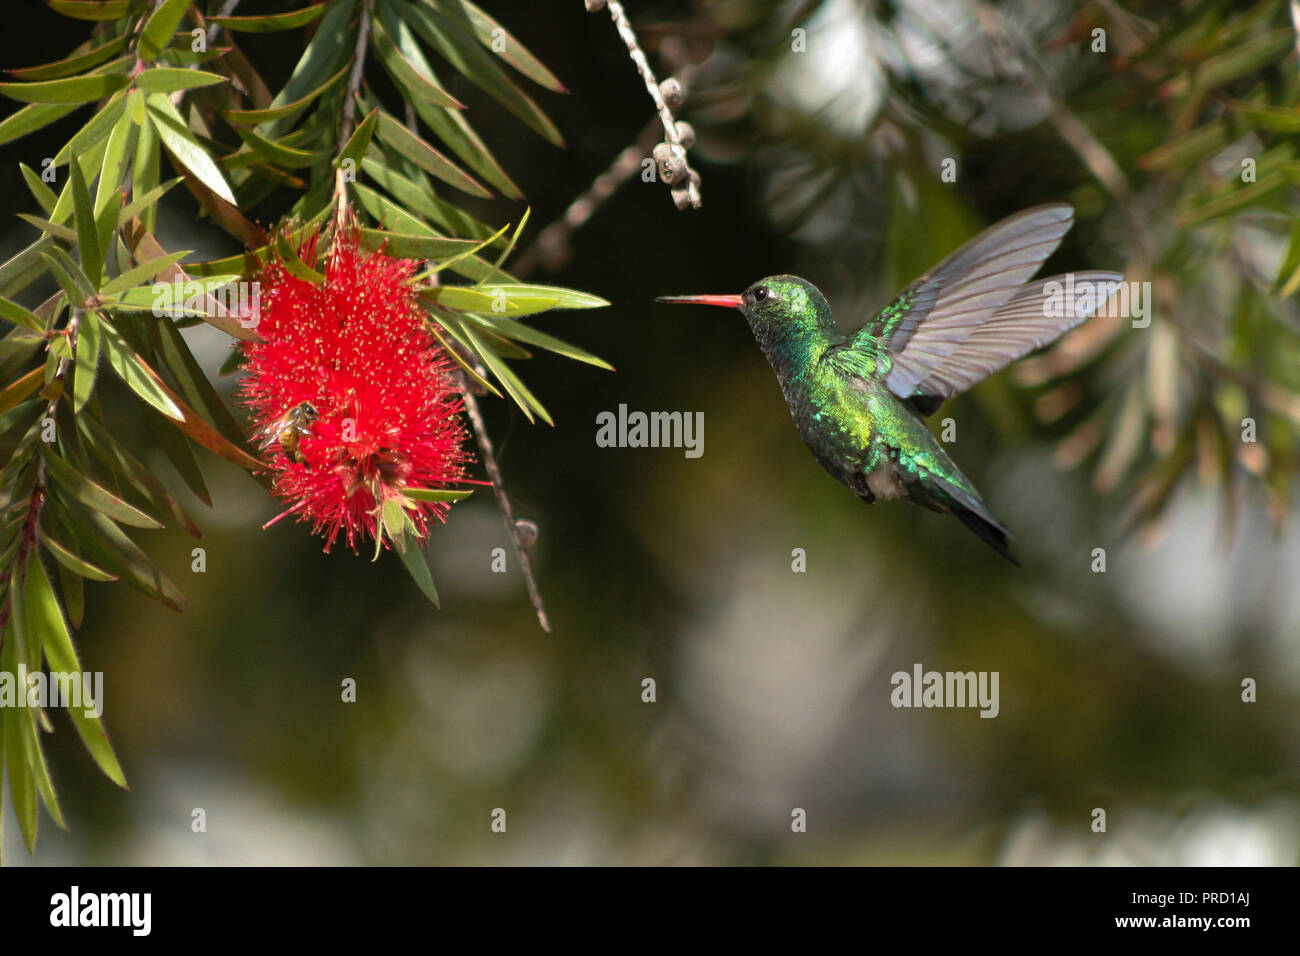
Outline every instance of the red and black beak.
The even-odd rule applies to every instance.
[[[718,306],[736,309],[741,308],[743,301],[742,295],[688,295],[686,296],[663,296],[655,298],[657,302],[671,304],[694,304]]]

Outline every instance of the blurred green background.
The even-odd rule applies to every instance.
[[[614,374],[542,354],[521,370],[557,424],[531,426],[502,401],[483,400],[515,510],[541,527],[533,558],[555,633],[539,631],[516,566],[494,575],[490,552],[508,541],[489,492],[456,506],[430,546],[443,609],[431,609],[391,555],[324,554],[303,525],[259,526],[280,510],[243,472],[202,452],[215,504],[210,512],[172,481],[205,533],[135,535],[190,599],[179,615],[122,586],[91,585],[78,642],[86,668],[105,672],[105,719],[132,788],[124,793],[98,774],[63,718],[47,744],[71,833],[45,819],[34,862],[8,820],[7,863],[240,864],[1226,863],[1294,865],[1300,852],[1297,702],[1300,697],[1300,535],[1281,516],[1294,489],[1297,309],[1271,285],[1287,254],[1297,198],[1292,184],[1198,221],[1195,213],[1231,186],[1239,155],[1290,157],[1287,134],[1244,126],[1181,166],[1150,156],[1250,100],[1296,110],[1295,41],[1199,95],[1168,83],[1246,45],[1291,29],[1285,3],[1133,4],[684,0],[629,6],[658,75],[691,70],[683,117],[696,127],[704,207],[678,213],[662,185],[632,177],[572,235],[567,254],[528,276],[605,296],[610,309],[539,316],[536,325],[607,358]],[[953,456],[1012,530],[1024,568],[1008,566],[952,519],[892,503],[866,507],[821,471],[796,434],[774,379],[740,315],[654,306],[656,294],[738,291],[767,273],[799,273],[819,284],[848,328],[981,227],[1037,202],[1074,202],[1080,221],[1045,269],[1115,268],[1156,288],[1151,328],[1115,320],[1027,382],[1009,371],[941,410],[958,424]],[[532,206],[530,237],[556,219],[653,117],[649,101],[607,14],[586,14],[582,2],[484,3],[570,87],[569,95],[536,94],[569,144],[555,150],[466,83],[450,86]],[[1000,672],[1000,715],[890,707],[891,673],[924,669]],[[595,416],[619,407],[704,413],[704,451],[597,448]],[[11,213],[30,209],[16,166],[52,153],[76,127],[73,118],[3,148],[4,258],[31,239]],[[205,259],[237,250],[178,190],[161,206],[159,238]],[[19,47],[10,36],[3,65],[45,63],[75,46],[86,30],[34,3]],[[269,80],[282,84],[299,51],[291,33],[243,44]],[[186,335],[214,374],[229,344],[206,326]],[[489,223],[517,221],[523,204],[468,204]],[[1216,459],[1204,437],[1206,408],[1232,440]],[[1264,450],[1241,450],[1239,418],[1257,416]],[[206,548],[207,573],[189,572],[193,546]],[[1242,679],[1258,680],[1258,703],[1242,703]],[[807,810],[807,833],[791,832],[792,809]],[[1090,832],[1095,807],[1107,810],[1107,833]],[[340,702],[343,679],[357,680],[357,702]],[[806,549],[807,573],[791,572],[793,548]],[[940,180],[943,158],[956,158],[957,182]],[[121,427],[147,436],[122,401]],[[791,51],[793,28],[806,29],[807,53]],[[507,810],[507,832],[491,832],[493,809]],[[1106,549],[1106,573],[1092,573],[1093,548]],[[207,832],[191,833],[193,809],[206,811]],[[1107,52],[1091,50],[1096,26],[1107,30]],[[642,702],[643,679],[656,681],[657,701]],[[239,13],[287,8],[248,0]]]

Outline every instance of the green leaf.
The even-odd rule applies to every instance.
[[[473,489],[466,490],[418,488],[409,486],[402,489],[402,494],[409,498],[420,501],[433,503],[440,502],[457,502],[463,500],[473,493]]]
[[[1232,100],[1229,105],[1252,126],[1272,130],[1283,133],[1300,133],[1300,110],[1293,106],[1282,107],[1236,100]]]
[[[436,606],[440,606],[439,597],[423,552],[414,542],[408,542],[404,540],[402,548],[394,547],[404,566],[425,596]]]
[[[62,251],[55,245],[49,254],[42,252],[41,256],[68,298],[69,303],[78,308],[84,307],[87,294],[82,291],[72,275],[60,261],[56,258],[55,254]]]
[[[236,126],[235,129],[239,136],[253,151],[266,160],[279,166],[292,169],[312,166],[329,157],[328,151],[319,150],[311,151],[296,149],[285,145],[281,142],[274,142],[259,135],[250,127]]]
[[[3,747],[10,792],[21,832],[30,854],[34,852],[37,829],[37,795],[36,786],[26,759],[23,738],[23,723],[29,719],[23,708],[0,708],[0,729],[3,733]],[[7,673],[17,673],[17,623],[12,617],[5,633],[5,649],[0,658]]]
[[[184,90],[209,86],[227,82],[227,78],[218,74],[203,71],[164,67],[156,67],[144,71],[135,78],[135,86],[143,91],[169,93]]]
[[[180,23],[189,0],[163,0],[145,23],[138,45],[138,52],[140,59],[147,62],[157,57],[167,46]]]
[[[271,108],[278,108],[301,99],[324,84],[326,80],[349,62],[356,44],[356,31],[352,24],[352,18],[355,11],[355,0],[336,0],[322,19],[310,43],[306,46],[289,79],[270,104]],[[274,137],[282,134],[282,125],[285,120],[276,120],[267,132],[267,136]]]
[[[116,521],[135,527],[154,529],[161,528],[162,524],[94,482],[56,454],[47,453],[43,455],[50,478],[80,503]]]
[[[522,194],[472,128],[462,111],[432,107],[417,97],[407,97],[421,119],[447,147],[473,170],[510,198],[522,198]],[[437,75],[428,62],[418,42],[402,18],[394,14],[387,4],[381,4],[376,9],[402,54],[425,78],[436,84],[441,85]]]
[[[169,513],[173,521],[195,537],[200,537],[200,531],[186,512],[179,505],[158,479],[121,445],[107,430],[103,423],[91,415],[77,417],[77,426],[94,455],[116,475],[125,479],[154,507],[150,517]]]
[[[453,342],[460,342],[460,337],[450,331],[440,322],[430,319],[427,324],[428,329],[443,349],[472,381],[498,398],[503,397],[501,392],[486,378],[463,356],[460,348],[453,347]],[[461,343],[462,348],[471,351],[466,343]]]
[[[384,66],[394,80],[402,84],[411,99],[419,99],[434,107],[463,109],[464,105],[427,77],[421,74],[420,70],[402,55],[385,29],[381,18],[372,18],[372,42]]]
[[[69,674],[83,674],[82,667],[72,643],[70,634],[42,564],[38,559],[28,563],[25,591],[25,600],[32,624],[41,636],[45,655],[53,671]],[[98,717],[85,712],[93,707],[86,697],[91,689],[83,685],[81,706],[68,706],[67,710],[78,733],[97,764],[107,776],[121,787],[127,786],[125,777]],[[103,701],[92,702],[101,706]]]
[[[11,297],[19,293],[46,270],[48,266],[43,257],[55,244],[49,236],[42,236],[39,240],[16,254],[0,266],[0,296]]]
[[[172,609],[179,611],[186,599],[177,588],[109,518],[97,512],[71,508],[59,499],[54,499],[60,515],[68,524],[79,532],[75,537],[85,549],[96,554],[103,563],[120,570],[128,583]]]
[[[109,136],[101,166],[96,191],[94,212],[97,220],[115,202],[120,210],[122,199],[121,194],[118,190],[126,171],[128,154],[132,152],[133,140],[137,128],[126,115],[115,124]],[[102,245],[106,255],[108,250],[107,245]],[[104,240],[101,234],[101,245]]]
[[[572,309],[584,309],[610,306],[610,302],[594,295],[554,286],[511,283],[486,283],[479,287],[495,292],[501,290],[509,300],[520,305],[522,314],[544,310],[530,307],[532,302],[553,301],[554,305],[547,308]]]
[[[550,425],[554,424],[548,412],[502,359],[485,346],[480,336],[472,329],[462,326],[463,332],[472,344],[473,350],[482,360],[524,413],[530,422],[534,421],[534,412]]]
[[[0,145],[33,132],[53,122],[76,109],[76,105],[55,105],[40,104],[26,106],[0,121]]]
[[[443,155],[392,117],[381,111],[378,115],[378,137],[398,152],[435,177],[464,192],[484,198],[491,198],[491,194],[480,184]]]
[[[1288,25],[1236,45],[1225,52],[1202,62],[1180,74],[1159,89],[1161,96],[1180,97],[1188,93],[1199,94],[1232,82],[1253,73],[1289,52],[1295,44],[1295,31]]]
[[[465,312],[480,312],[508,314],[517,313],[521,307],[503,294],[496,294],[462,286],[439,286],[422,293],[421,296],[445,308]],[[556,300],[550,300],[550,307],[554,306]]]
[[[37,173],[25,164],[19,163],[20,170],[32,194],[47,215],[53,211],[57,201],[57,196],[40,177]]]
[[[139,201],[159,186],[160,155],[159,138],[152,123],[147,122],[139,126],[134,159],[132,165],[132,193]],[[145,230],[151,232],[156,228],[157,208],[151,203],[132,215],[138,215]]]
[[[97,111],[91,118],[56,154],[54,159],[55,165],[61,165],[75,159],[82,163],[83,172],[89,173],[89,160],[88,153],[92,147],[98,146],[112,131],[126,109],[126,95],[122,93],[116,95],[102,108]],[[100,162],[97,156],[94,160],[95,166]],[[56,221],[61,221],[61,217],[55,215]]]
[[[184,421],[184,415],[167,393],[156,375],[119,337],[115,330],[105,323],[102,345],[111,366],[123,381],[144,401],[168,417],[178,421]]]
[[[1229,142],[1233,132],[1225,120],[1219,119],[1170,140],[1138,158],[1138,166],[1144,169],[1171,170],[1192,166],[1216,153]]]
[[[72,190],[79,249],[83,268],[93,287],[97,288],[103,271],[104,259],[95,227],[94,210],[86,182],[79,163],[73,163],[70,167]]]
[[[218,24],[234,32],[265,33],[294,29],[307,25],[319,17],[329,5],[329,0],[324,1],[301,9],[284,13],[258,16],[218,16],[210,17],[208,22]]]
[[[102,296],[112,296],[131,288],[153,277],[190,254],[191,250],[181,250],[143,263],[111,280],[101,290]]]
[[[91,395],[98,365],[100,348],[100,338],[99,317],[92,309],[82,314],[78,327],[75,363],[74,392],[74,412],[79,415]]]
[[[43,522],[38,531],[38,538],[60,565],[77,575],[95,581],[103,582],[119,580],[117,576],[85,560],[73,549],[61,543],[49,533]]]
[[[363,158],[370,143],[377,124],[378,108],[369,113],[355,128],[340,153],[335,163],[336,168],[341,168],[344,161],[351,160],[354,165],[354,169],[363,162]]]
[[[154,187],[142,193],[137,191],[135,199],[121,210],[120,219],[125,222],[129,223],[133,217],[139,216],[178,183],[182,181],[182,177],[176,177],[167,182]]]
[[[417,171],[418,181],[406,178],[386,164],[368,156],[361,161],[361,167],[372,181],[383,188],[403,208],[430,220],[442,230],[457,235],[481,240],[493,238],[494,232],[490,227],[464,212],[457,207],[436,197],[423,173]]]
[[[48,220],[32,215],[24,213],[17,213],[18,218],[39,229],[51,237],[75,245],[77,241],[77,234],[75,229],[57,224]]]
[[[512,81],[496,62],[496,57],[482,48],[473,33],[417,3],[402,7],[407,21],[452,66],[552,144],[562,148],[565,143],[558,129],[532,99]]]
[[[0,297],[0,316],[9,321],[27,328],[39,333],[44,332],[44,324],[35,313],[16,303]]]
[[[579,348],[515,320],[488,313],[467,314],[466,318],[486,327],[502,336],[546,349],[571,359],[608,370],[613,370],[612,366],[598,357]]]
[[[321,85],[297,100],[280,106],[261,109],[239,110],[226,110],[222,114],[231,124],[256,125],[290,117],[295,115],[324,93],[336,87],[350,71],[350,65],[345,65]]]
[[[99,21],[118,20],[128,12],[131,0],[45,0],[51,9],[66,16],[82,20]]]
[[[20,80],[44,80],[55,79],[78,74],[107,60],[126,47],[129,37],[121,36],[101,45],[53,62],[36,66],[8,70],[10,74]]]
[[[79,104],[103,99],[127,86],[131,80],[127,75],[118,73],[104,73],[35,82],[0,82],[0,93],[12,99],[31,104]]]
[[[0,413],[6,413],[15,408],[44,384],[44,367],[37,367],[0,390]]]
[[[190,132],[180,115],[165,94],[155,93],[149,95],[147,105],[152,123],[162,141],[174,158],[216,195],[233,205],[238,205],[229,186],[215,163]]]
[[[316,285],[322,285],[325,280],[325,276],[304,263],[283,233],[278,233],[275,240],[275,248],[281,262],[289,273],[295,277]]]
[[[450,17],[455,17],[460,14],[457,7],[468,17],[468,22],[481,44],[505,60],[518,71],[538,84],[555,92],[564,93],[568,91],[559,80],[508,31],[503,28],[500,23],[468,0],[432,0],[433,5]],[[499,37],[505,48],[498,52],[492,48]]]
[[[363,246],[372,250],[385,249],[387,255],[398,258],[435,258],[454,255],[467,249],[472,250],[478,243],[468,240],[445,239],[440,237],[392,233],[374,229],[361,228],[360,232]]]

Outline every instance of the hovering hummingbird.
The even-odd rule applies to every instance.
[[[952,514],[1005,558],[1018,565],[1008,546],[1008,532],[923,423],[945,400],[968,389],[1029,352],[1052,341],[1096,312],[1123,277],[1114,272],[1090,271],[1027,282],[1073,224],[1073,208],[1063,203],[1030,208],[988,228],[909,286],[873,319],[846,337],[837,326],[822,292],[804,278],[780,274],[757,281],[740,295],[660,296],[659,302],[722,306],[741,310],[774,370],[800,435],[824,469],[865,501],[900,498],[934,511]],[[1088,291],[1062,307],[1061,288]]]

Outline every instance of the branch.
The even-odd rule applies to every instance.
[[[523,531],[514,517],[511,503],[505,491],[499,467],[475,396],[470,387],[470,382],[462,371],[460,375],[464,406],[472,425],[483,462],[494,491],[503,520],[506,526],[526,583],[530,599],[543,630],[550,634],[551,628],[532,569],[527,549],[522,541]]]
[[[596,12],[607,5],[612,19],[649,93],[664,129],[665,143],[655,149],[655,157],[659,165],[661,178],[672,187],[673,199],[679,209],[700,207],[699,176],[689,165],[685,151],[694,142],[694,134],[688,124],[678,124],[665,98],[664,89],[656,79],[621,3],[616,0],[585,0],[588,12]],[[673,84],[671,78],[665,84]],[[681,88],[677,85],[674,93]]]
[[[340,149],[346,144],[355,124],[356,96],[360,89],[368,47],[371,26],[370,21],[370,4],[366,2],[361,5],[360,28],[354,54],[354,61],[346,91],[338,144]]]

